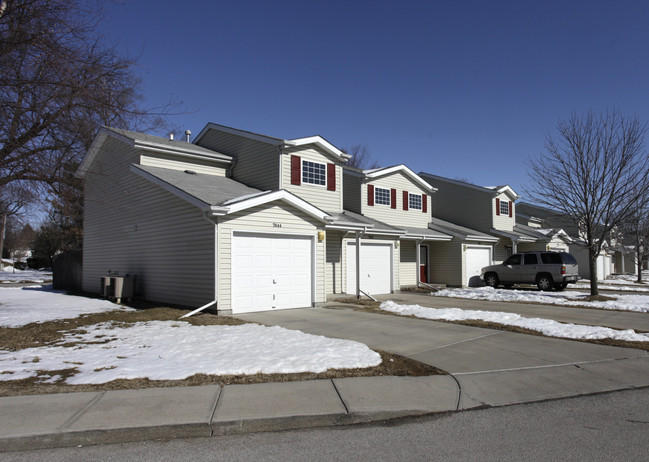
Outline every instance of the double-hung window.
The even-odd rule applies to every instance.
[[[391,199],[391,193],[389,189],[377,187],[374,190],[375,196],[374,200],[375,204],[380,205],[385,205],[390,206],[391,204],[390,197]]]
[[[500,215],[508,216],[509,214],[509,202],[504,200],[500,200]]]
[[[411,209],[422,210],[422,195],[420,194],[415,194],[409,193],[409,199],[408,208]]]
[[[306,160],[302,160],[302,182],[309,184],[326,186],[327,170],[326,164],[319,163]]]

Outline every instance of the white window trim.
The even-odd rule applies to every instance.
[[[375,186],[374,189],[374,205],[391,207],[391,189],[382,187]],[[377,198],[378,190],[380,189],[384,190],[388,192],[388,203],[386,204],[377,202]]]
[[[301,159],[301,184],[316,187],[322,187],[327,188],[328,175],[327,164],[320,162],[307,159]],[[313,164],[316,164],[324,166],[324,184],[311,183],[304,180],[304,174],[305,162],[309,162]]]
[[[504,216],[509,217],[510,212],[509,211],[509,201],[505,200],[500,200],[499,204],[500,208],[500,216]]]
[[[423,199],[422,194],[410,193],[408,193],[408,209],[419,210],[423,210]],[[419,203],[419,207],[413,206],[411,201],[411,197],[419,197],[420,199]]]

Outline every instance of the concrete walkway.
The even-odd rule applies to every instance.
[[[375,348],[403,355],[444,369],[452,375],[424,377],[372,377],[244,385],[162,388],[12,397],[0,397],[0,451],[145,440],[149,439],[203,436],[379,421],[396,417],[473,408],[477,406],[513,404],[615,390],[649,386],[649,356],[643,351],[603,346],[381,314],[357,312],[334,304],[327,308],[299,309],[241,315],[243,319],[333,337],[357,340]]]

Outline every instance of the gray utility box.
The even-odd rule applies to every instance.
[[[101,290],[100,292],[102,296],[109,299],[113,299],[119,304],[123,298],[129,300],[133,297],[134,293],[135,277],[127,275],[125,276],[107,276],[101,277]]]

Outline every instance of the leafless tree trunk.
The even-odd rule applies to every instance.
[[[531,187],[526,188],[526,192],[533,202],[556,210],[572,219],[583,232],[579,239],[588,250],[589,259],[591,295],[598,295],[596,260],[612,229],[629,219],[649,190],[649,160],[644,139],[647,128],[637,117],[624,117],[618,111],[615,110],[597,115],[591,111],[581,118],[574,114],[567,120],[558,122],[556,136],[548,134],[546,138],[546,153],[530,160],[528,171],[531,181]]]

